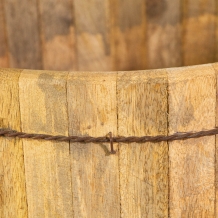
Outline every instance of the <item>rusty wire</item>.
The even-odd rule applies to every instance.
[[[7,137],[27,139],[44,140],[66,142],[68,141],[76,143],[105,143],[109,142],[111,147],[111,153],[115,153],[113,146],[113,143],[117,142],[118,143],[139,143],[154,142],[152,143],[168,141],[184,140],[194,138],[198,138],[206,136],[210,136],[218,134],[218,129],[217,127],[209,130],[204,130],[196,132],[178,132],[171,135],[167,135],[147,136],[112,136],[112,133],[110,132],[105,136],[98,137],[86,136],[72,136],[54,135],[42,134],[30,133],[26,133],[13,130],[4,129],[0,128],[0,137]]]

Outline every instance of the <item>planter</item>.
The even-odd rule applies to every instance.
[[[200,2],[176,1],[122,1],[75,0],[72,5],[70,1],[24,1],[0,0],[0,55],[0,72],[0,128],[38,134],[87,136],[100,137],[112,132],[113,136],[144,136],[171,135],[178,132],[188,132],[212,129],[217,125],[217,78],[218,72],[216,40],[216,26],[215,1]],[[218,206],[216,201],[217,191],[217,160],[216,135],[198,138],[165,142],[127,143],[113,143],[117,154],[110,154],[110,143],[84,143],[48,141],[37,139],[24,139],[9,137],[0,137],[0,217],[76,217],[104,218],[172,217],[215,217]]]

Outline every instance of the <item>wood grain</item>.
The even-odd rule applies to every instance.
[[[183,5],[183,25],[183,65],[190,65],[210,63],[215,62],[216,54],[216,39],[215,41],[216,33],[216,0],[201,0],[203,1],[195,0],[186,0],[182,1]]]
[[[126,144],[119,143],[120,186],[121,198],[121,217],[125,218],[130,217],[168,217],[168,146],[165,141],[160,143],[150,143],[138,144],[134,143]],[[118,73],[117,91],[118,107],[118,134],[128,136],[132,135],[137,136],[148,135],[167,134],[167,75],[165,70],[156,70],[151,71],[128,72],[122,72]]]
[[[93,218],[100,217],[105,218],[120,217],[119,175],[118,166],[118,155],[109,155],[109,143],[100,144],[86,143],[88,144],[76,143],[71,143],[70,149],[72,172],[73,202],[74,217],[88,217]],[[68,94],[69,128],[69,135],[81,135],[100,136],[105,135],[111,131],[115,136],[117,132],[116,87],[116,73],[74,72],[69,74],[68,85]]]
[[[41,46],[40,42],[39,27],[37,9],[37,4],[36,0],[24,0],[20,1],[14,0],[5,0],[5,12],[7,24],[7,32],[9,52],[10,67],[17,68],[24,68],[42,69],[41,54]]]
[[[146,37],[147,59],[147,68],[151,69],[154,68],[161,68],[181,66],[182,62],[182,57],[181,34],[181,5],[180,7],[181,1],[179,0],[146,0]]]
[[[209,136],[197,139],[190,139],[182,141],[177,141],[169,142],[169,151],[170,167],[169,171],[170,181],[170,217],[215,217],[214,204],[215,206],[215,136]],[[197,131],[214,128],[215,124],[216,84],[215,72],[211,65],[202,65],[200,66],[188,67],[168,70],[169,88],[169,135],[176,132]]]
[[[40,22],[41,37],[43,48],[43,69],[58,70],[76,70],[75,50],[76,52],[75,45],[75,33],[73,17],[73,13],[72,2],[69,0],[61,0],[63,1],[55,0],[39,0]]]
[[[128,0],[125,1],[121,0],[111,0],[111,17],[112,23],[111,27],[112,47],[112,51],[114,70],[138,70],[146,68],[146,27],[145,4],[145,0],[134,0],[136,1]]]
[[[109,0],[82,0],[74,0],[75,15],[76,19],[75,19],[77,47],[77,51],[78,69],[88,71],[95,71],[112,70],[112,62],[110,44],[110,24],[109,17]]]
[[[27,193],[28,209],[28,217],[73,217],[72,202],[71,173],[69,150],[69,142],[57,142],[37,140],[32,140],[24,139],[24,155]],[[28,70],[22,72],[19,83],[20,101],[22,124],[22,131],[29,132],[42,133],[60,135],[68,135],[68,120],[67,109],[66,86],[67,72],[61,72],[55,73],[47,71],[26,71]]]
[[[218,140],[218,135],[216,135],[216,140],[215,155],[216,155],[215,158],[215,165],[216,163],[215,168],[215,214],[218,214],[218,201],[217,203],[218,199],[218,142],[217,144]],[[216,82],[216,126],[218,126],[218,83]],[[213,64],[213,68],[214,68],[216,75],[216,80],[217,82],[218,80],[218,63],[214,63],[216,64]]]
[[[3,0],[0,0],[0,46],[0,67],[9,67],[8,50],[6,32],[6,27],[5,18],[4,7]]]
[[[23,218],[27,217],[27,204],[26,200],[25,177],[24,167],[23,148],[22,139],[6,138],[0,138],[0,203],[0,217],[12,217]],[[0,127],[13,129],[19,131],[21,130],[21,125],[19,103],[19,94],[18,81],[20,73],[20,70],[0,69],[0,85],[1,89],[0,94]]]

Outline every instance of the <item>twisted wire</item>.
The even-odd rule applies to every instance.
[[[218,129],[217,127],[209,130],[204,130],[196,132],[178,132],[171,135],[143,136],[115,136],[113,137],[111,133],[110,133],[105,136],[98,137],[84,136],[72,136],[54,135],[42,134],[28,133],[20,132],[13,130],[4,129],[0,129],[0,137],[7,137],[33,139],[39,140],[66,141],[84,143],[95,143],[114,142],[131,143],[135,142],[136,143],[155,142],[172,141],[179,140],[183,140],[193,138],[198,138],[206,136],[210,136],[218,134]]]

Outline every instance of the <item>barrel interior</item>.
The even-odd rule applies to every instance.
[[[210,63],[216,62],[218,58],[217,51],[217,41],[218,37],[217,32],[217,4],[216,0],[173,0],[135,0],[90,0],[65,0],[61,1],[55,0],[34,0],[30,1],[0,0],[0,67],[6,67],[26,69],[51,70],[71,71],[75,70],[90,71],[120,71],[139,70],[186,66],[191,65]]]

